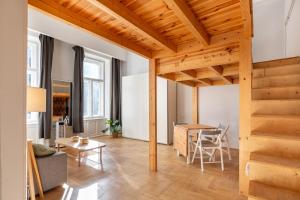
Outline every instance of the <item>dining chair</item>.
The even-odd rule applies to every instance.
[[[232,160],[231,154],[229,146],[229,140],[228,135],[229,125],[225,126],[220,123],[219,124],[216,130],[221,130],[221,140],[222,144],[223,152],[227,153],[229,161],[230,160]],[[207,136],[205,137],[208,141],[209,140],[214,142],[215,140],[214,136]]]
[[[228,135],[229,125],[225,126],[219,125],[219,130],[221,130],[221,140],[223,151],[228,154],[228,159],[231,160],[232,160],[229,146],[229,140]]]
[[[194,143],[195,148],[192,160],[192,163],[194,163],[195,158],[200,158],[201,170],[203,173],[204,169],[204,163],[221,163],[221,167],[222,171],[224,171],[223,152],[221,137],[221,130],[201,130],[198,135],[198,138],[196,143]],[[215,157],[215,153],[218,149],[220,153],[220,161],[216,161],[214,157]],[[214,137],[214,141],[207,140],[206,137]],[[204,162],[204,156],[207,156],[208,160],[209,161]],[[200,154],[200,157],[196,157],[197,153],[198,150]]]

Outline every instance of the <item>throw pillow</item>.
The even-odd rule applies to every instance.
[[[33,144],[33,150],[36,157],[43,157],[52,155],[52,154],[56,153],[56,150],[52,148],[50,148],[44,145],[38,144]]]

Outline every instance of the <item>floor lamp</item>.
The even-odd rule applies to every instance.
[[[44,199],[42,184],[41,185],[41,180],[38,169],[32,145],[32,140],[28,138],[27,143],[27,166],[28,176],[29,186],[30,196],[31,200],[35,200],[35,193],[33,175],[34,174],[35,176],[39,192],[40,197]],[[46,90],[42,88],[28,87],[27,88],[27,103],[26,108],[27,112],[45,112],[46,110]]]

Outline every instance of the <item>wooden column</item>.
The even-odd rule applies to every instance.
[[[156,59],[152,59],[150,60],[149,77],[149,158],[150,170],[154,172],[157,171],[157,111],[156,113],[157,107],[157,96],[156,98],[157,93],[157,89],[156,70]]]
[[[198,124],[199,122],[199,100],[198,87],[193,87],[192,90],[192,121],[194,124]]]
[[[245,172],[246,165],[249,160],[250,156],[249,149],[249,138],[251,130],[251,104],[252,98],[251,94],[252,70],[252,47],[251,38],[241,38],[240,47],[240,58],[239,73],[240,95],[240,120],[239,124],[240,130],[239,137],[240,141],[239,154],[239,189],[241,194],[248,195],[249,179],[246,175]]]

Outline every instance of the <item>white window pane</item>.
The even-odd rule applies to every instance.
[[[84,116],[90,116],[91,100],[91,84],[89,80],[84,80]]]
[[[104,116],[104,82],[100,82],[100,102],[99,100],[100,104],[100,116]]]
[[[100,82],[96,81],[93,81],[93,116],[100,116],[101,112],[100,114],[100,100],[102,95],[100,93]]]
[[[31,68],[33,63],[32,64],[33,54],[33,47],[30,45],[28,45],[27,52],[27,64],[28,68]]]
[[[38,58],[38,54],[37,49],[38,47],[36,43],[30,42],[28,43],[27,52],[27,63],[28,69],[37,69]]]
[[[32,87],[36,87],[38,86],[37,82],[38,84],[37,77],[37,71],[32,71],[28,70],[27,73],[27,85]]]
[[[100,62],[87,60],[85,61],[84,62],[84,77],[88,78],[99,79],[103,79],[103,72],[104,66],[102,62]]]

